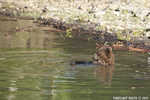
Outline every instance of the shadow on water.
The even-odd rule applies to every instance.
[[[115,57],[115,66],[108,66],[92,65],[86,64],[74,66],[70,66],[68,62],[77,60],[86,61],[90,61],[92,56],[95,51],[95,42],[88,42],[82,38],[75,37],[71,39],[67,38],[62,38],[62,34],[58,33],[48,32],[42,31],[50,27],[38,27],[29,20],[13,20],[5,17],[1,17],[0,24],[0,88],[0,100],[112,100],[113,97],[118,96],[143,96],[150,97],[150,67],[148,60],[147,61],[148,56],[147,54],[143,54],[136,52],[118,51],[114,51]],[[5,19],[5,21],[2,20]]]

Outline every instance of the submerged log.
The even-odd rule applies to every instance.
[[[113,46],[112,44],[112,48],[115,50],[128,50],[128,47],[127,47],[123,45],[118,45],[114,44]]]
[[[72,61],[71,60],[70,65],[76,66],[74,65],[85,64],[93,64],[92,61],[87,62],[83,61]]]
[[[137,48],[129,47],[129,51],[133,51],[142,52],[150,52],[150,49],[145,49]]]
[[[150,52],[150,49],[146,48],[141,48],[128,46],[121,44],[114,44],[110,46],[112,49],[117,50],[126,50],[130,51],[143,52]],[[105,45],[99,44],[98,43],[97,47],[103,47]]]

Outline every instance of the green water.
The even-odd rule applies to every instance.
[[[89,42],[81,37],[88,37],[88,35],[81,36],[79,39],[78,35],[71,39],[67,38],[64,38],[64,34],[46,31],[42,31],[50,27],[39,27],[30,20],[4,21],[1,20],[0,23],[0,100],[112,100],[116,97],[143,97],[149,98],[144,100],[150,100],[150,67],[147,60],[149,56],[146,53],[144,54],[136,52],[118,51],[114,51],[115,57],[115,65],[110,67],[111,66],[90,65],[86,65],[70,66],[69,62],[74,60],[89,61],[91,60],[91,56],[95,53],[95,41]],[[23,30],[16,32],[15,30],[17,26],[20,29],[26,28],[25,32]],[[2,19],[6,19],[6,17],[0,17]],[[141,100],[139,99],[129,99],[132,100]]]

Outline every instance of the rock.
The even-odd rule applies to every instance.
[[[120,11],[118,7],[117,9],[114,10],[118,12]]]
[[[17,10],[16,12],[14,9],[13,14],[17,14]]]
[[[28,6],[23,7],[26,8],[28,8]]]
[[[138,70],[134,71],[137,73],[140,71]]]
[[[7,9],[3,9],[4,13],[6,10]]]
[[[100,18],[101,17],[105,14],[107,13],[104,11],[99,11],[101,12],[94,13],[94,15],[96,18]]]
[[[150,67],[150,57],[148,57],[147,61],[149,65],[148,67]],[[149,54],[150,56],[150,51]]]
[[[149,14],[145,15],[148,17],[150,14],[150,12],[147,13]]]
[[[146,32],[150,31],[150,28],[148,28],[147,27]]]
[[[84,9],[80,6],[76,9],[82,10]]]
[[[109,6],[110,10],[113,11],[120,11],[120,7],[118,5],[114,4],[113,4]]]
[[[116,3],[120,0],[109,0],[110,3]]]
[[[88,13],[90,14],[95,13],[96,13],[96,10],[94,6],[92,6],[92,7]]]
[[[150,13],[148,9],[143,9],[143,10],[137,13],[137,17],[138,16],[143,20],[146,18],[150,18],[149,15]]]
[[[146,38],[150,39],[150,31],[149,31],[145,33]]]
[[[42,11],[43,11],[43,13],[47,12],[47,8],[45,6]]]
[[[116,16],[120,16],[120,12],[119,11],[115,12],[117,11],[113,12]]]

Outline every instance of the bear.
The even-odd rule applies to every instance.
[[[105,44],[103,45],[96,44],[96,45],[98,48],[98,49],[92,58],[94,60],[89,62],[81,61],[76,61],[70,62],[70,65],[87,64],[94,64],[109,65],[114,65],[114,55],[112,51],[112,48],[108,45]]]
[[[98,49],[92,58],[93,60],[93,64],[97,64],[108,65],[114,65],[114,55],[112,51],[112,49],[109,45],[105,45],[98,48]],[[97,48],[99,46],[97,43]]]

